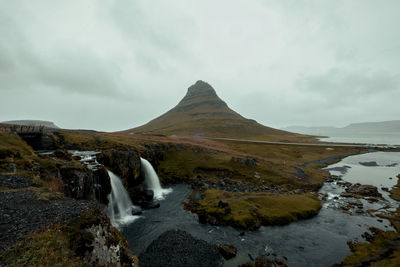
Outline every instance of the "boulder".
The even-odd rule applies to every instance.
[[[370,185],[362,185],[357,183],[346,189],[346,192],[353,194],[364,196],[379,197],[381,197],[381,195],[378,191],[377,187]]]
[[[275,257],[273,256],[268,253],[257,257],[255,261],[255,267],[287,267],[288,265],[281,259]]]
[[[218,248],[222,256],[227,260],[228,260],[236,256],[237,252],[237,248],[232,245],[228,244],[220,244]]]
[[[150,189],[146,189],[142,192],[141,196],[144,201],[152,201],[154,197],[154,191]]]
[[[141,215],[142,213],[142,209],[139,207],[133,206],[131,211],[132,215]]]
[[[77,165],[75,166],[65,165],[60,167],[60,172],[64,186],[63,189],[65,195],[72,198],[79,199],[93,199],[93,176],[91,171],[86,168]]]

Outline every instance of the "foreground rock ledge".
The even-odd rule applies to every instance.
[[[167,267],[184,266],[191,267],[189,266],[198,267],[213,267],[222,266],[223,260],[218,250],[218,247],[210,244],[203,240],[197,239],[185,231],[179,230],[169,230],[162,234],[147,247],[146,251],[139,255],[140,266],[145,267],[162,266]]]

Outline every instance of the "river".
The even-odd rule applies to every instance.
[[[250,260],[249,254],[253,257],[269,252],[275,253],[280,257],[287,257],[289,266],[330,266],[335,263],[340,263],[350,252],[346,241],[353,240],[363,241],[362,234],[369,231],[369,227],[373,226],[384,230],[394,230],[389,222],[376,217],[372,217],[367,213],[359,214],[352,210],[352,215],[343,213],[341,208],[347,204],[348,200],[339,195],[345,190],[337,182],[325,183],[319,192],[328,196],[319,214],[313,218],[296,222],[283,226],[265,226],[256,231],[246,231],[244,235],[240,237],[240,231],[230,227],[213,226],[199,223],[196,215],[184,210],[182,204],[191,192],[191,188],[187,185],[180,184],[171,186],[173,191],[164,198],[159,209],[146,210],[139,219],[128,225],[121,227],[121,231],[128,241],[130,247],[138,256],[155,239],[163,232],[172,229],[179,229],[184,230],[196,237],[215,244],[226,243],[232,244],[238,248],[238,255],[233,259],[225,262],[225,266],[236,266]],[[375,152],[366,154],[351,156],[344,159],[340,162],[327,167],[333,175],[341,176],[344,181],[364,183],[376,185],[386,200],[371,204],[364,200],[351,200],[363,202],[364,210],[372,208],[376,209],[388,204],[393,208],[399,206],[381,187],[392,187],[397,181],[397,176],[400,172],[400,152]],[[376,162],[376,166],[366,166],[364,162]]]

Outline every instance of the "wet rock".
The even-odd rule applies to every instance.
[[[112,189],[109,175],[105,167],[101,166],[96,169],[93,172],[93,176],[95,183],[99,186],[95,187],[95,195],[97,200],[102,203],[106,205],[108,204],[108,196],[111,192]]]
[[[139,154],[137,151],[130,149],[109,149],[111,150],[106,150],[97,155],[97,160],[112,171],[120,177],[125,187],[128,189],[141,183],[140,179],[141,165]]]
[[[223,257],[227,260],[228,260],[236,256],[237,252],[237,248],[232,245],[228,244],[220,244],[218,247],[219,251]]]
[[[378,191],[377,187],[370,185],[361,185],[357,183],[346,189],[346,192],[353,194],[364,196],[381,197],[382,197],[380,193]]]
[[[86,168],[83,168],[79,166],[63,166],[60,168],[60,172],[64,186],[63,189],[65,195],[72,198],[79,199],[93,199],[93,175],[91,171]]]
[[[370,162],[359,162],[359,164],[364,166],[373,167],[379,166],[376,161],[372,161]]]
[[[274,256],[267,254],[263,254],[265,255],[259,256],[257,257],[255,261],[255,267],[286,267],[288,266],[282,259],[276,258]]]
[[[142,157],[149,161],[152,165],[156,171],[160,163],[161,160],[162,162],[165,158],[165,153],[169,148],[169,146],[165,144],[152,143],[148,143],[144,145],[146,149],[147,150],[142,153]]]
[[[140,267],[147,267],[160,266],[169,267],[182,266],[205,267],[214,267],[221,266],[223,262],[222,257],[218,251],[217,246],[210,244],[203,240],[197,239],[184,231],[178,230],[170,230],[162,234],[147,247],[145,251],[139,257]]]
[[[154,197],[154,191],[150,189],[145,189],[144,191],[143,189],[141,196],[144,201],[152,201]]]
[[[139,207],[132,207],[131,213],[133,214],[131,215],[141,215],[142,213],[142,209]]]
[[[342,192],[340,195],[340,196],[348,198],[349,197],[353,197],[353,194],[348,192]]]

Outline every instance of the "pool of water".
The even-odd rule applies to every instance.
[[[326,184],[320,189],[320,193],[328,195],[319,214],[313,218],[296,222],[283,226],[274,226],[262,227],[256,231],[246,231],[242,237],[240,231],[231,227],[222,227],[200,224],[196,215],[184,210],[182,204],[191,192],[191,188],[187,185],[176,185],[172,186],[173,191],[162,201],[159,209],[145,211],[141,217],[133,223],[121,228],[123,234],[129,242],[129,246],[137,255],[144,251],[147,246],[162,233],[171,229],[179,229],[184,230],[196,237],[215,244],[226,243],[232,244],[238,248],[238,256],[231,260],[225,262],[225,266],[236,266],[267,252],[275,253],[281,257],[287,257],[289,266],[330,266],[335,263],[340,263],[350,252],[346,241],[353,240],[363,241],[362,234],[369,231],[369,227],[373,226],[384,230],[394,230],[389,222],[375,217],[371,217],[367,213],[350,215],[342,212],[341,206],[345,205],[348,200],[339,196],[344,189],[335,182]],[[399,165],[393,165],[400,162],[400,153],[378,152],[349,157],[336,164],[329,166],[330,168],[334,167],[349,166],[343,174],[332,170],[332,174],[341,175],[343,180],[360,183],[390,186],[397,182],[396,174],[400,174]],[[371,204],[363,200],[358,200],[364,202],[364,209],[371,208],[378,208],[387,204],[387,200]],[[373,167],[363,166],[358,162],[376,161],[378,166]],[[397,201],[392,201],[392,205],[398,205]],[[394,179],[388,181],[389,175]],[[385,167],[390,164],[393,167]]]

